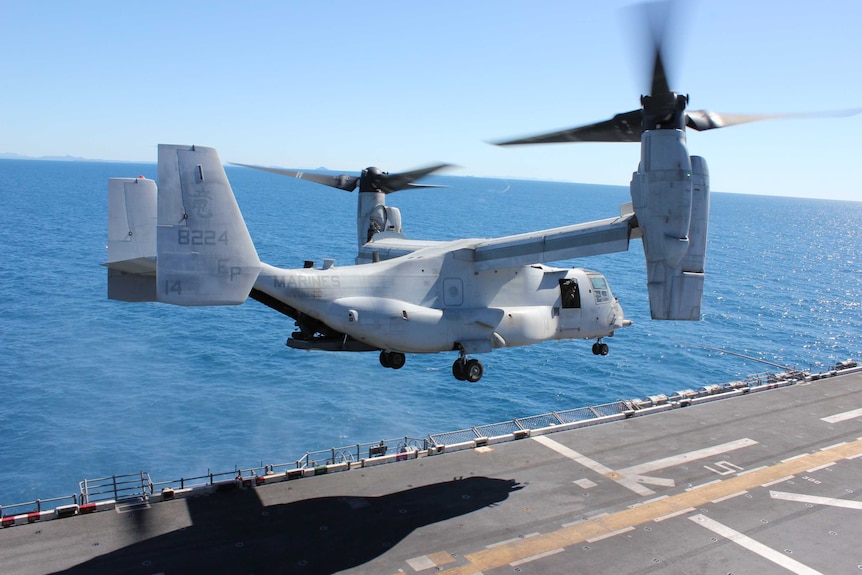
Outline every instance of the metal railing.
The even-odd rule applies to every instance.
[[[77,493],[72,495],[41,499],[37,499],[33,501],[13,504],[4,506],[0,506],[0,516],[5,517],[27,513],[40,512],[42,511],[43,504],[51,504],[64,501],[68,504],[77,505],[79,499]],[[49,509],[56,507],[56,505],[46,508]]]
[[[242,470],[236,469],[232,471],[215,473],[209,472],[204,475],[176,479],[152,483],[153,491],[161,491],[164,489],[185,489],[198,488],[216,485],[234,480],[237,476],[242,474]]]
[[[591,406],[521,418],[517,418],[507,421],[448,432],[432,434],[428,437],[435,446],[458,444],[471,441],[481,438],[491,438],[504,436],[520,431],[527,430],[542,429],[559,425],[596,420],[604,417],[618,415],[632,409],[632,402],[619,401],[596,406]]]
[[[136,473],[84,480],[79,483],[80,494],[0,506],[0,516],[5,518],[23,513],[40,512],[45,503],[71,501],[74,505],[113,500],[119,502],[134,500],[147,500],[153,493],[171,489],[175,490],[219,486],[234,487],[238,481],[298,469],[316,469],[322,466],[353,462],[412,451],[424,451],[441,446],[463,443],[482,438],[492,438],[559,426],[577,424],[589,425],[630,415],[648,408],[699,400],[704,401],[754,389],[791,384],[809,377],[814,379],[835,374],[831,372],[812,376],[800,370],[789,370],[781,373],[764,372],[750,375],[743,380],[678,391],[670,395],[659,394],[642,399],[625,400],[520,418],[417,438],[407,436],[391,439],[307,452],[296,461],[213,473],[158,482],[153,482],[148,473],[143,471]],[[854,365],[852,369],[839,363],[841,368],[853,372],[862,370]]]
[[[133,474],[115,475],[108,477],[93,479],[85,479],[79,483],[81,505],[112,499],[117,502],[137,499],[147,499],[153,492],[153,484],[148,474],[144,471]]]
[[[296,468],[315,468],[319,466],[358,461],[382,456],[393,453],[402,453],[411,448],[419,450],[427,450],[429,438],[413,438],[405,436],[396,439],[382,440],[378,442],[360,443],[353,445],[310,452],[306,452],[304,456],[296,461]]]

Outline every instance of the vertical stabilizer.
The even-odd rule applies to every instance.
[[[154,181],[142,177],[140,178],[109,178],[108,207],[109,211],[108,234],[108,263],[143,258],[156,258],[156,248],[157,188]]]
[[[108,294],[109,299],[138,302],[139,301],[156,301],[156,245],[157,189],[154,181],[142,177],[138,178],[109,178],[108,195]]]
[[[260,263],[216,149],[197,146],[159,145],[158,170],[157,293],[158,301],[180,305],[237,305],[246,300],[260,270]]]

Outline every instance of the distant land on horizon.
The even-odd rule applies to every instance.
[[[154,161],[109,160],[88,158],[69,155],[59,156],[30,156],[8,152],[0,153],[0,160],[45,161],[102,163],[133,164],[158,164]],[[466,174],[446,174],[442,177],[465,178],[470,178],[527,181],[541,181],[616,188],[624,188],[628,190],[628,186],[615,184],[599,184],[566,180],[536,180],[532,178],[477,176]],[[776,194],[755,194],[739,192],[722,192],[718,190],[710,190],[711,193],[725,193],[758,196],[781,197],[791,197],[803,199],[809,199],[854,202],[860,201],[855,200],[828,198],[820,198],[809,196],[783,196]],[[320,166],[316,168],[294,168],[302,171],[317,172],[326,172],[338,174],[346,173],[359,174],[357,170],[349,171],[332,169]],[[270,168],[279,166],[266,166]]]
[[[69,155],[59,156],[40,156],[36,157],[6,152],[8,153],[0,153],[0,159],[27,160],[63,161],[76,162],[85,162],[128,163],[156,163],[154,162],[130,162],[119,160],[113,160],[93,159]]]

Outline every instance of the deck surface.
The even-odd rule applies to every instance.
[[[466,574],[683,574],[809,574],[862,573],[862,374],[850,374],[641,417],[415,460],[210,495],[130,507],[0,530],[0,564],[3,572],[22,574],[65,573],[123,573],[147,575],[189,573],[267,574],[271,573]]]

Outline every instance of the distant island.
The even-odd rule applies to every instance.
[[[93,159],[69,155],[57,156],[42,156],[36,157],[23,155],[15,153],[0,153],[0,159],[23,160],[65,161],[70,162],[103,162],[126,163],[144,163],[142,162],[127,162],[112,160]]]

